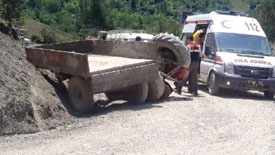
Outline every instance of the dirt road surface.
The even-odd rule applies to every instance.
[[[167,154],[208,155],[212,154],[257,155],[275,155],[275,100],[266,100],[261,93],[223,90],[220,97],[214,97],[207,94],[205,85],[201,87],[199,92],[200,96],[195,98],[186,93],[182,95],[173,94],[169,100],[158,104],[148,104],[137,106],[133,106],[117,102],[91,116],[76,117],[76,122],[68,126],[62,126],[52,130],[29,135],[20,135],[0,137],[0,155],[60,155],[64,154],[81,155],[96,155],[102,154],[106,155],[143,154],[156,154],[161,155]]]

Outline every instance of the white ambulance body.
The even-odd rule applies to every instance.
[[[213,95],[217,95],[219,91],[219,88],[225,88],[242,89],[263,91],[266,98],[272,99],[274,97],[275,87],[275,57],[272,55],[267,38],[263,30],[257,20],[253,18],[240,16],[226,15],[219,14],[215,12],[211,12],[210,14],[206,14],[189,16],[186,21],[183,30],[181,38],[184,40],[186,36],[191,35],[201,29],[205,29],[206,31],[205,39],[203,49],[204,56],[203,56],[200,67],[200,74],[199,76],[201,81],[207,83],[209,89],[209,93]]]

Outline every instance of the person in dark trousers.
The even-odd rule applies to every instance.
[[[190,94],[191,92],[193,96],[198,96],[198,72],[200,64],[200,62],[202,54],[201,49],[201,45],[193,42],[191,43],[188,44],[188,45],[190,49],[191,63],[189,67],[190,74],[188,87],[188,91]],[[203,36],[202,34],[201,36]]]
[[[191,59],[191,63],[189,67],[189,73],[190,71],[188,78],[184,81],[180,81],[179,83],[175,84],[176,86],[176,90],[175,88],[176,93],[181,94],[182,90],[182,88],[186,83],[188,80],[188,92],[193,93],[194,96],[196,96],[198,95],[197,88],[198,87],[197,85],[198,81],[196,80],[193,80],[193,78],[195,78],[197,79],[197,75],[199,66],[200,50],[200,45],[193,42],[193,36],[191,35],[189,36],[187,36],[186,39],[185,43],[188,47],[190,52]],[[195,71],[193,70],[198,69]]]
[[[198,90],[197,92],[198,86],[198,78],[197,73],[198,75],[198,70],[200,62],[201,53],[201,49],[200,45],[193,42],[193,36],[187,36],[186,41],[186,45],[189,47],[191,59],[191,63],[189,67],[189,76],[187,80],[189,81],[188,84],[188,91],[190,94],[191,92],[193,96],[198,96]],[[182,87],[186,81],[183,81],[179,83],[176,88],[176,92],[181,95]]]
[[[204,54],[202,54],[204,43],[206,33],[204,32],[199,35],[198,44],[200,45],[201,49],[201,53],[200,57],[198,70],[198,74],[200,74],[200,67],[202,56]]]

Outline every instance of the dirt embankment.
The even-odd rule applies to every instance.
[[[66,96],[66,92],[61,92],[67,89],[59,89],[60,87],[56,82],[56,81],[44,76],[31,64],[26,59],[24,47],[19,41],[16,41],[0,32],[0,135],[26,133],[31,133],[54,128],[58,125],[71,122],[73,119],[68,113],[63,104],[68,102]],[[50,75],[52,73],[45,72]]]

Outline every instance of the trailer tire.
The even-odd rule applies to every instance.
[[[90,88],[85,79],[81,77],[75,76],[69,80],[68,87],[68,92],[69,98],[73,107],[77,112],[82,113],[87,113],[91,112],[94,104],[93,95],[94,94],[91,94]]]
[[[165,84],[162,77],[160,75],[158,78],[152,81],[148,82],[149,90],[148,94],[147,101],[152,102],[154,102],[160,99],[164,92],[165,88]]]
[[[127,103],[138,105],[136,104],[141,104],[145,102],[147,98],[148,94],[148,89],[149,91],[148,84],[149,83],[145,82],[144,83],[133,86],[123,91],[125,93],[123,93],[124,98],[129,102]]]
[[[264,95],[266,99],[273,99],[274,97],[275,92],[269,91],[264,91]]]

